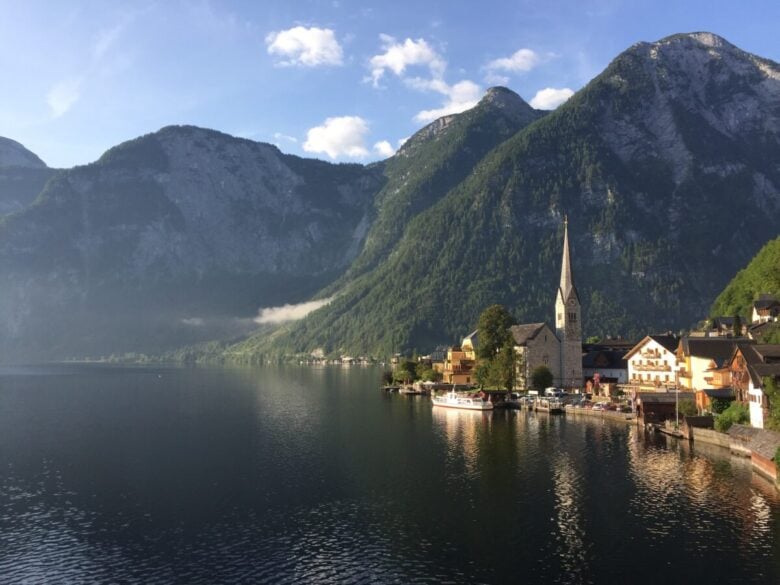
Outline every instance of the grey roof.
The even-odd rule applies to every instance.
[[[637,400],[641,401],[643,404],[654,403],[673,403],[677,400],[694,400],[695,396],[694,392],[681,392],[677,393],[673,392],[636,392]]]
[[[762,384],[762,378],[766,376],[780,376],[780,345],[774,344],[764,344],[760,345],[744,343],[737,343],[737,348],[741,351],[746,363],[748,372],[754,385],[759,388]]]
[[[597,350],[593,350],[587,352],[583,357],[583,368],[593,369],[595,368],[618,369],[627,369],[627,360],[625,359],[626,351]]]
[[[780,307],[780,302],[774,295],[768,294],[761,294],[758,299],[754,303],[754,309],[766,309],[774,307]]]
[[[712,328],[732,328],[734,324],[734,317],[724,316],[720,316],[712,318]]]
[[[761,429],[739,424],[733,424],[728,431],[729,436],[734,439],[744,443],[749,443],[758,432]]]
[[[780,433],[763,429],[758,429],[758,431],[752,438],[748,446],[755,452],[767,459],[773,460],[780,444]]]
[[[780,344],[758,344],[752,347],[757,355],[761,356],[763,362],[769,363],[777,359],[780,359]]]
[[[684,354],[713,360],[718,366],[722,366],[733,355],[736,344],[734,340],[730,339],[714,338],[699,338],[683,337],[681,341]]]
[[[701,390],[710,398],[734,398],[734,394],[732,388],[722,388],[720,389],[707,389]]]
[[[673,335],[650,335],[649,337],[666,349],[672,352],[675,352],[679,343],[679,338]]]
[[[760,339],[766,333],[773,330],[777,323],[770,321],[765,322],[752,324],[748,327],[748,334],[754,339]]]
[[[514,343],[521,346],[526,344],[530,340],[534,339],[536,336],[546,325],[545,323],[532,323],[530,324],[521,324],[510,327],[510,331],[514,340]]]

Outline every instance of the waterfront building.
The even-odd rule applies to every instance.
[[[764,378],[768,377],[776,380],[780,380],[780,344],[751,344],[746,342],[737,344],[730,361],[730,369],[732,386],[736,400],[748,405],[751,426],[758,428],[764,428],[764,422],[768,415],[770,406],[768,397],[764,391]]]
[[[679,385],[681,389],[700,390],[730,387],[730,370],[726,366],[733,354],[736,343],[734,339],[722,338],[690,337],[686,336],[680,339],[676,352]]]
[[[633,387],[635,391],[664,391],[677,386],[677,360],[676,351],[680,340],[672,335],[648,335],[633,347],[625,356],[628,363],[628,384]]]
[[[587,380],[592,380],[594,386],[597,382],[600,384],[609,383],[626,384],[628,381],[628,373],[627,362],[625,358],[627,351],[607,348],[597,345],[585,346],[585,351],[582,359],[583,369],[583,377]]]
[[[477,335],[477,331],[475,331],[463,338],[461,345],[448,348],[442,372],[443,376],[443,382],[450,384],[467,385],[476,383],[475,371],[476,363]]]

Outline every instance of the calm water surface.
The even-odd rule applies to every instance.
[[[747,463],[707,446],[692,448],[671,440],[646,436],[631,426],[585,418],[566,418],[512,411],[487,414],[432,409],[429,399],[385,394],[378,390],[379,370],[353,368],[167,369],[70,366],[0,369],[0,583],[632,583],[780,583],[780,499],[771,484],[753,475]]]

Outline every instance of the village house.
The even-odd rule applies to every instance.
[[[740,322],[736,324],[741,331],[735,331],[735,321],[734,317],[724,316],[713,317],[704,332],[708,337],[737,337],[742,335],[743,326]]]
[[[635,391],[664,391],[677,386],[677,364],[676,351],[679,344],[679,339],[672,335],[648,335],[637,344],[625,355],[628,365],[628,385]]]
[[[730,386],[730,370],[726,367],[734,351],[736,340],[724,338],[685,337],[680,339],[676,352],[676,356],[678,368],[678,379],[681,389],[695,390],[703,390],[709,388],[724,388]]]
[[[763,387],[765,377],[780,379],[780,344],[753,344],[746,342],[738,343],[729,362],[732,386],[736,400],[748,405],[751,426],[758,428],[764,428],[764,422],[768,416],[770,404],[768,398],[764,392]]]
[[[443,382],[450,384],[464,385],[468,385],[476,383],[475,371],[476,365],[477,331],[475,331],[463,338],[460,346],[455,346],[448,348],[442,371],[443,377]]]
[[[780,314],[780,302],[774,295],[766,294],[761,294],[757,300],[753,303],[752,322],[755,323],[764,323],[777,321]]]
[[[625,357],[629,348],[617,349],[611,346],[598,344],[584,346],[583,365],[583,375],[586,380],[591,382],[595,385],[607,383],[628,384],[628,366]]]

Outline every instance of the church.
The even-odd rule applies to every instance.
[[[555,331],[545,323],[536,323],[516,325],[511,328],[517,358],[516,385],[521,388],[527,388],[530,383],[531,374],[537,367],[544,365],[552,372],[555,386],[568,389],[581,388],[583,383],[582,354],[581,304],[573,278],[568,237],[568,220],[564,217],[564,237],[560,281],[556,294],[555,309]]]

